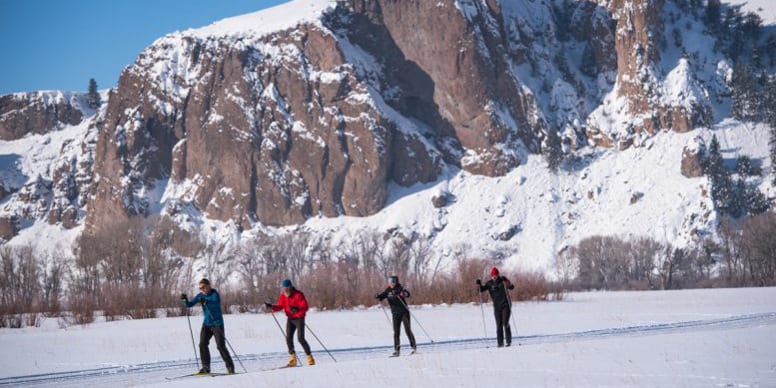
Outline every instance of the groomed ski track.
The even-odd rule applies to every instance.
[[[164,382],[170,377],[180,376],[197,369],[198,365],[194,359],[186,359],[131,365],[123,365],[62,372],[0,378],[0,386],[40,386],[55,385],[59,387],[69,387],[123,385]],[[553,334],[535,335],[520,335],[513,337],[513,351],[536,344],[586,341],[614,337],[631,337],[710,330],[746,328],[768,325],[776,325],[776,312],[755,314],[737,315],[724,318],[687,321],[650,325],[642,325]],[[495,338],[471,338],[465,339],[437,340],[433,342],[418,342],[418,356],[427,353],[435,353],[488,348],[495,347]],[[270,372],[286,362],[288,356],[286,352],[275,352],[258,354],[242,354],[238,356],[250,373]],[[393,346],[378,346],[376,347],[364,347],[329,349],[339,363],[357,360],[378,359],[386,359]],[[317,367],[335,367],[332,359],[325,351],[315,349]],[[214,371],[218,371],[223,365],[219,357],[214,357],[213,362]]]

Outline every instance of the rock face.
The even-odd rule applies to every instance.
[[[18,232],[18,228],[14,219],[5,217],[0,217],[0,240],[4,241],[8,241],[14,237]]]
[[[704,173],[703,168],[703,163],[706,151],[706,146],[704,140],[700,137],[696,137],[683,148],[682,155],[681,166],[680,166],[682,175],[689,178],[694,178],[703,176]]]
[[[548,126],[536,97],[520,79],[514,66],[524,63],[539,67],[543,58],[532,58],[527,49],[534,37],[544,33],[542,21],[515,20],[516,10],[494,1],[344,1],[320,14],[317,21],[269,34],[249,32],[240,35],[190,32],[171,35],[153,43],[121,77],[118,88],[111,94],[96,152],[96,173],[99,179],[93,188],[86,228],[91,230],[119,218],[146,213],[160,199],[147,194],[166,186],[168,212],[175,213],[190,207],[212,218],[249,226],[256,221],[272,226],[299,223],[311,216],[370,215],[382,209],[390,180],[406,186],[434,180],[446,163],[480,174],[502,176],[520,163],[521,154],[540,151],[541,139]],[[550,9],[534,6],[536,12],[551,21]]]
[[[406,1],[348,1],[354,14],[348,21],[351,27],[346,30],[348,39],[377,59],[386,71],[382,80],[401,92],[387,96],[386,102],[404,115],[418,119],[436,130],[435,137],[444,139],[455,148],[446,150],[446,159],[456,162],[455,155],[461,151],[466,153],[459,163],[465,170],[484,175],[502,175],[518,165],[519,161],[513,150],[520,149],[520,142],[537,151],[536,133],[543,129],[542,123],[529,121],[530,114],[537,109],[529,97],[523,93],[510,70],[509,47],[506,41],[504,16],[498,2],[463,1],[456,7],[452,2]]]
[[[590,144],[625,149],[664,128],[683,132],[709,121],[707,79],[699,79],[696,62],[667,56],[660,45],[673,22],[667,22],[665,0],[560,1],[426,0],[296,0],[276,9],[225,20],[207,27],[171,34],[152,43],[123,73],[100,113],[83,109],[85,96],[49,93],[0,97],[0,139],[17,139],[28,133],[42,133],[92,117],[90,128],[66,148],[83,148],[83,155],[61,157],[45,176],[29,178],[25,185],[0,185],[0,195],[12,196],[25,205],[11,212],[22,217],[38,217],[69,228],[86,223],[86,231],[94,231],[128,217],[159,212],[182,217],[205,217],[249,228],[258,223],[276,226],[302,223],[310,217],[367,216],[383,209],[391,183],[407,186],[434,181],[449,168],[490,176],[503,176],[525,161],[529,154],[541,152],[547,132],[558,131],[567,152]]]
[[[665,0],[613,0],[608,7],[616,21],[615,46],[617,61],[617,81],[610,101],[605,101],[605,105],[617,105],[615,115],[619,115],[619,128],[607,128],[600,125],[612,112],[605,106],[601,107],[588,118],[588,134],[595,144],[606,147],[618,146],[621,150],[632,146],[640,135],[646,132],[651,136],[661,129],[669,129],[679,132],[687,132],[697,126],[710,124],[711,110],[693,70],[687,59],[683,57],[673,64],[673,59],[662,58],[661,46],[666,44]],[[661,76],[668,64],[673,66],[667,76]]]
[[[97,149],[96,172],[101,178],[94,188],[87,225],[100,225],[118,217],[146,213],[150,200],[142,195],[147,186],[157,185],[169,175],[168,189],[181,190],[182,196],[170,206],[172,214],[182,206],[192,206],[214,219],[231,220],[246,226],[257,221],[270,225],[300,223],[313,214],[362,216],[374,213],[384,205],[389,175],[406,184],[435,179],[439,159],[415,135],[402,133],[368,102],[368,85],[358,79],[353,67],[347,64],[334,36],[315,26],[301,26],[296,29],[256,40],[249,46],[237,48],[231,40],[218,38],[202,40],[186,36],[164,39],[140,56],[136,65],[123,73],[116,91],[111,97]],[[168,50],[181,50],[187,60],[186,71],[193,73],[186,95],[172,94],[160,87],[165,81],[154,76],[152,68],[167,60]],[[170,82],[186,82],[173,76]]]
[[[65,125],[74,125],[80,123],[84,116],[85,94],[68,93],[53,91],[44,91],[42,92],[18,93],[0,96],[0,140],[13,140],[21,138],[28,134],[41,134],[49,132]]]

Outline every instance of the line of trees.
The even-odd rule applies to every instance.
[[[744,286],[776,286],[776,241],[773,237],[773,232],[776,228],[776,213],[765,213],[742,219],[739,223],[730,218],[724,218],[719,228],[720,243],[707,238],[694,247],[676,247],[648,237],[624,238],[612,236],[594,236],[585,239],[561,253],[556,263],[557,275],[569,289],[604,289],[611,290],[634,289],[638,290],[691,288],[721,286],[737,287]]]
[[[398,275],[403,283],[413,291],[412,303],[446,303],[479,301],[480,296],[475,290],[474,281],[495,263],[494,259],[472,259],[468,246],[463,245],[445,259],[433,252],[428,237],[417,234],[405,235],[397,231],[387,233],[365,230],[336,242],[326,235],[314,235],[302,230],[278,235],[264,234],[238,245],[216,245],[203,243],[164,217],[138,217],[92,234],[84,234],[78,240],[70,255],[59,257],[37,254],[32,247],[3,247],[0,252],[0,327],[18,327],[38,324],[42,316],[59,317],[62,325],[91,323],[100,315],[106,320],[151,318],[161,316],[176,316],[184,313],[178,294],[191,290],[201,273],[208,277],[220,291],[225,305],[239,312],[258,311],[265,301],[273,301],[278,297],[280,280],[290,277],[305,293],[313,306],[322,309],[336,309],[375,304],[374,294],[385,288],[387,275]],[[541,274],[516,274],[508,274],[518,285],[514,300],[543,300],[562,297],[562,293]]]

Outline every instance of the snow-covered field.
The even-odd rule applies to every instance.
[[[413,328],[420,344],[418,355],[388,359],[392,335],[387,318],[378,307],[352,311],[310,312],[307,323],[339,361],[335,364],[309,332],[308,337],[319,365],[312,367],[272,370],[286,361],[285,344],[270,314],[242,314],[226,316],[226,335],[249,373],[223,377],[191,377],[167,380],[196,370],[186,317],[97,323],[84,327],[59,328],[55,320],[46,320],[40,328],[0,329],[0,385],[91,386],[147,386],[190,387],[194,386],[297,387],[427,387],[434,383],[445,387],[502,386],[524,386],[761,387],[776,386],[776,288],[642,292],[598,292],[569,294],[563,302],[515,303],[518,346],[500,349],[483,333],[483,312],[478,305],[418,306],[412,312],[434,340],[434,344],[414,321]],[[495,333],[490,305],[483,308],[488,337]],[[214,356],[213,371],[223,371],[223,364]],[[201,315],[191,318],[196,332],[201,321]]]

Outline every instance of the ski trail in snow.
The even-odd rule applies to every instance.
[[[0,386],[31,385],[50,385],[55,384],[59,387],[106,386],[113,384],[134,384],[164,382],[167,377],[179,375],[197,370],[198,366],[194,359],[187,359],[131,365],[125,365],[70,371],[0,378]],[[514,347],[553,343],[572,342],[614,337],[633,337],[719,329],[731,329],[752,327],[764,325],[776,325],[776,312],[733,316],[723,318],[648,325],[608,328],[576,332],[519,336],[513,338]],[[471,338],[467,339],[438,340],[433,343],[418,343],[419,353],[413,357],[421,356],[425,353],[436,353],[465,350],[484,349],[494,346],[495,338]],[[238,355],[248,369],[248,373],[265,372],[269,373],[286,362],[287,352]],[[329,349],[340,362],[386,358],[393,346],[377,346],[334,349]],[[318,365],[332,365],[331,360],[326,358],[322,351],[316,349]],[[214,372],[224,367],[219,357],[213,357]]]

